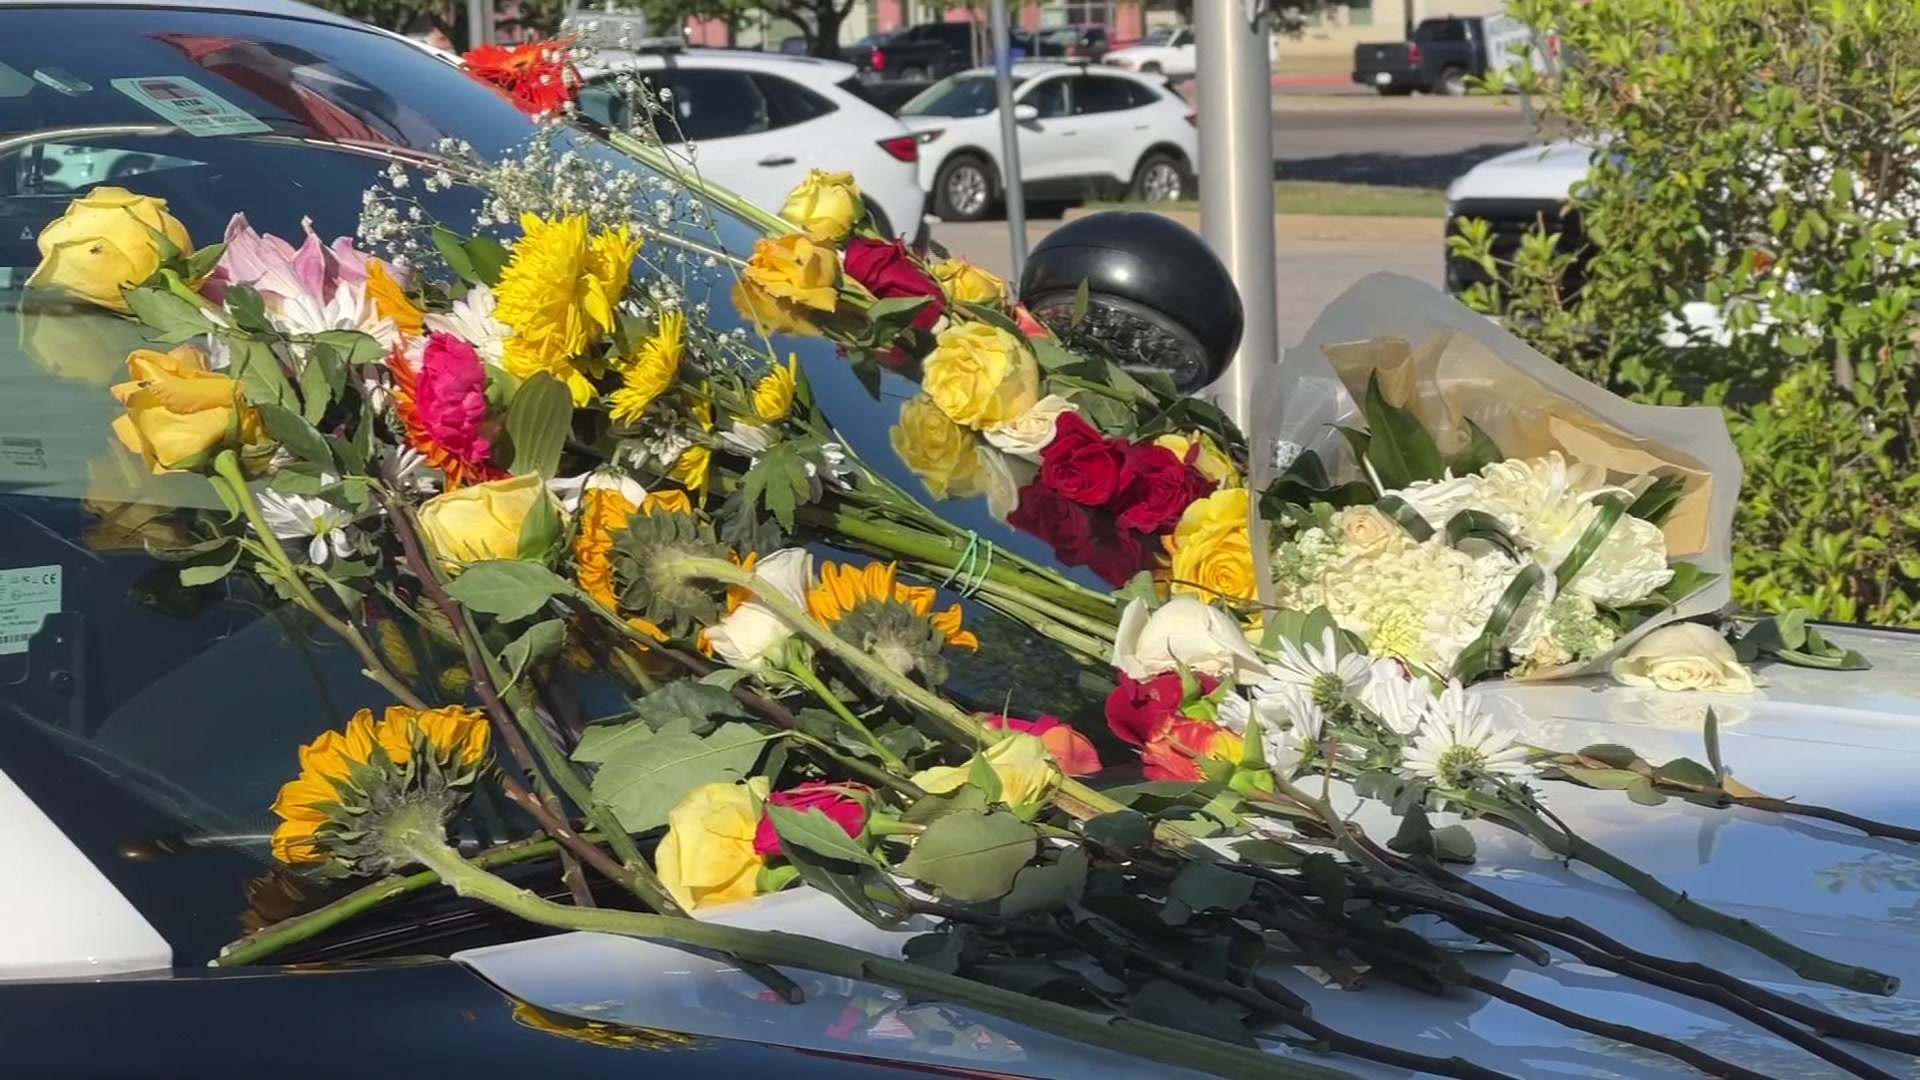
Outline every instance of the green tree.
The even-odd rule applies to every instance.
[[[1916,415],[1916,265],[1920,263],[1920,155],[1913,132],[1920,115],[1920,11],[1914,4],[1857,0],[1514,0],[1509,11],[1534,26],[1555,31],[1574,64],[1528,88],[1546,120],[1604,150],[1572,199],[1592,251],[1579,288],[1568,249],[1549,229],[1539,230],[1513,258],[1495,259],[1487,229],[1469,225],[1453,250],[1478,262],[1497,280],[1466,297],[1485,311],[1505,307],[1509,326],[1585,377],[1649,402],[1722,404],[1747,468],[1736,533],[1735,596],[1750,608],[1774,610],[1798,604],[1831,619],[1920,624],[1920,422]],[[1675,316],[1690,304],[1710,310],[1725,327],[1674,347]]]

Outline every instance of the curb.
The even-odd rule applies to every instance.
[[[1445,223],[1441,218],[1345,215],[1275,214],[1276,240],[1299,242],[1431,243],[1437,247],[1444,243]],[[1197,233],[1201,232],[1199,211],[1185,210],[1152,211],[1177,222]],[[1066,210],[1062,221],[1073,220],[1099,211],[1077,207]]]

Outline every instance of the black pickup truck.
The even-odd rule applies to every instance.
[[[1416,91],[1462,97],[1467,91],[1467,78],[1486,74],[1492,50],[1488,46],[1486,19],[1473,16],[1451,16],[1425,19],[1418,24],[1410,41],[1356,45],[1352,82],[1373,87],[1382,95],[1404,95]]]
[[[974,29],[970,22],[930,22],[912,26],[868,46],[855,46],[847,50],[847,58],[859,68],[863,78],[870,81],[887,80],[925,81],[934,80],[974,66]]]

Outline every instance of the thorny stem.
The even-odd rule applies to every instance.
[[[225,487],[260,540],[259,549],[294,596],[297,603],[354,649],[365,665],[363,673],[403,704],[416,709],[426,709],[426,703],[391,672],[385,661],[356,626],[333,615],[310,590],[268,526],[240,467],[237,456],[232,450],[221,450],[214,460],[215,476],[211,479]]]
[[[565,930],[595,931],[716,951],[762,963],[798,967],[848,979],[888,984],[911,994],[938,998],[978,1009],[1073,1040],[1145,1056],[1172,1065],[1195,1068],[1223,1077],[1272,1077],[1278,1080],[1353,1080],[1348,1073],[1280,1058],[1257,1050],[1133,1020],[1104,1016],[829,942],[783,932],[749,930],[679,918],[610,909],[586,909],[551,903],[465,861],[434,830],[398,827],[388,834],[389,842],[433,871],[460,895],[486,902],[528,921]]]
[[[890,768],[903,771],[907,769],[906,763],[880,740],[865,723],[835,695],[805,662],[794,662],[783,669],[808,689],[869,745]]]
[[[1783,964],[1805,979],[1887,997],[1897,991],[1899,979],[1865,967],[1835,962],[1784,940],[1748,920],[1730,916],[1696,901],[1582,837],[1562,823],[1555,827],[1512,795],[1496,796],[1474,791],[1448,791],[1448,796],[1498,822],[1520,831],[1562,858],[1584,862],[1620,882],[1683,922],[1747,946]]]

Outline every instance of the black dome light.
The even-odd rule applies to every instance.
[[[1164,371],[1184,393],[1195,391],[1214,381],[1226,368],[1239,344],[1245,318],[1237,289],[1223,264],[1199,236],[1165,216],[1148,212],[1108,211],[1076,219],[1051,232],[1030,253],[1020,281],[1020,300],[1068,346],[1099,349],[1128,369]],[[1075,296],[1085,281],[1089,298],[1084,318],[1075,326],[1072,316]]]

